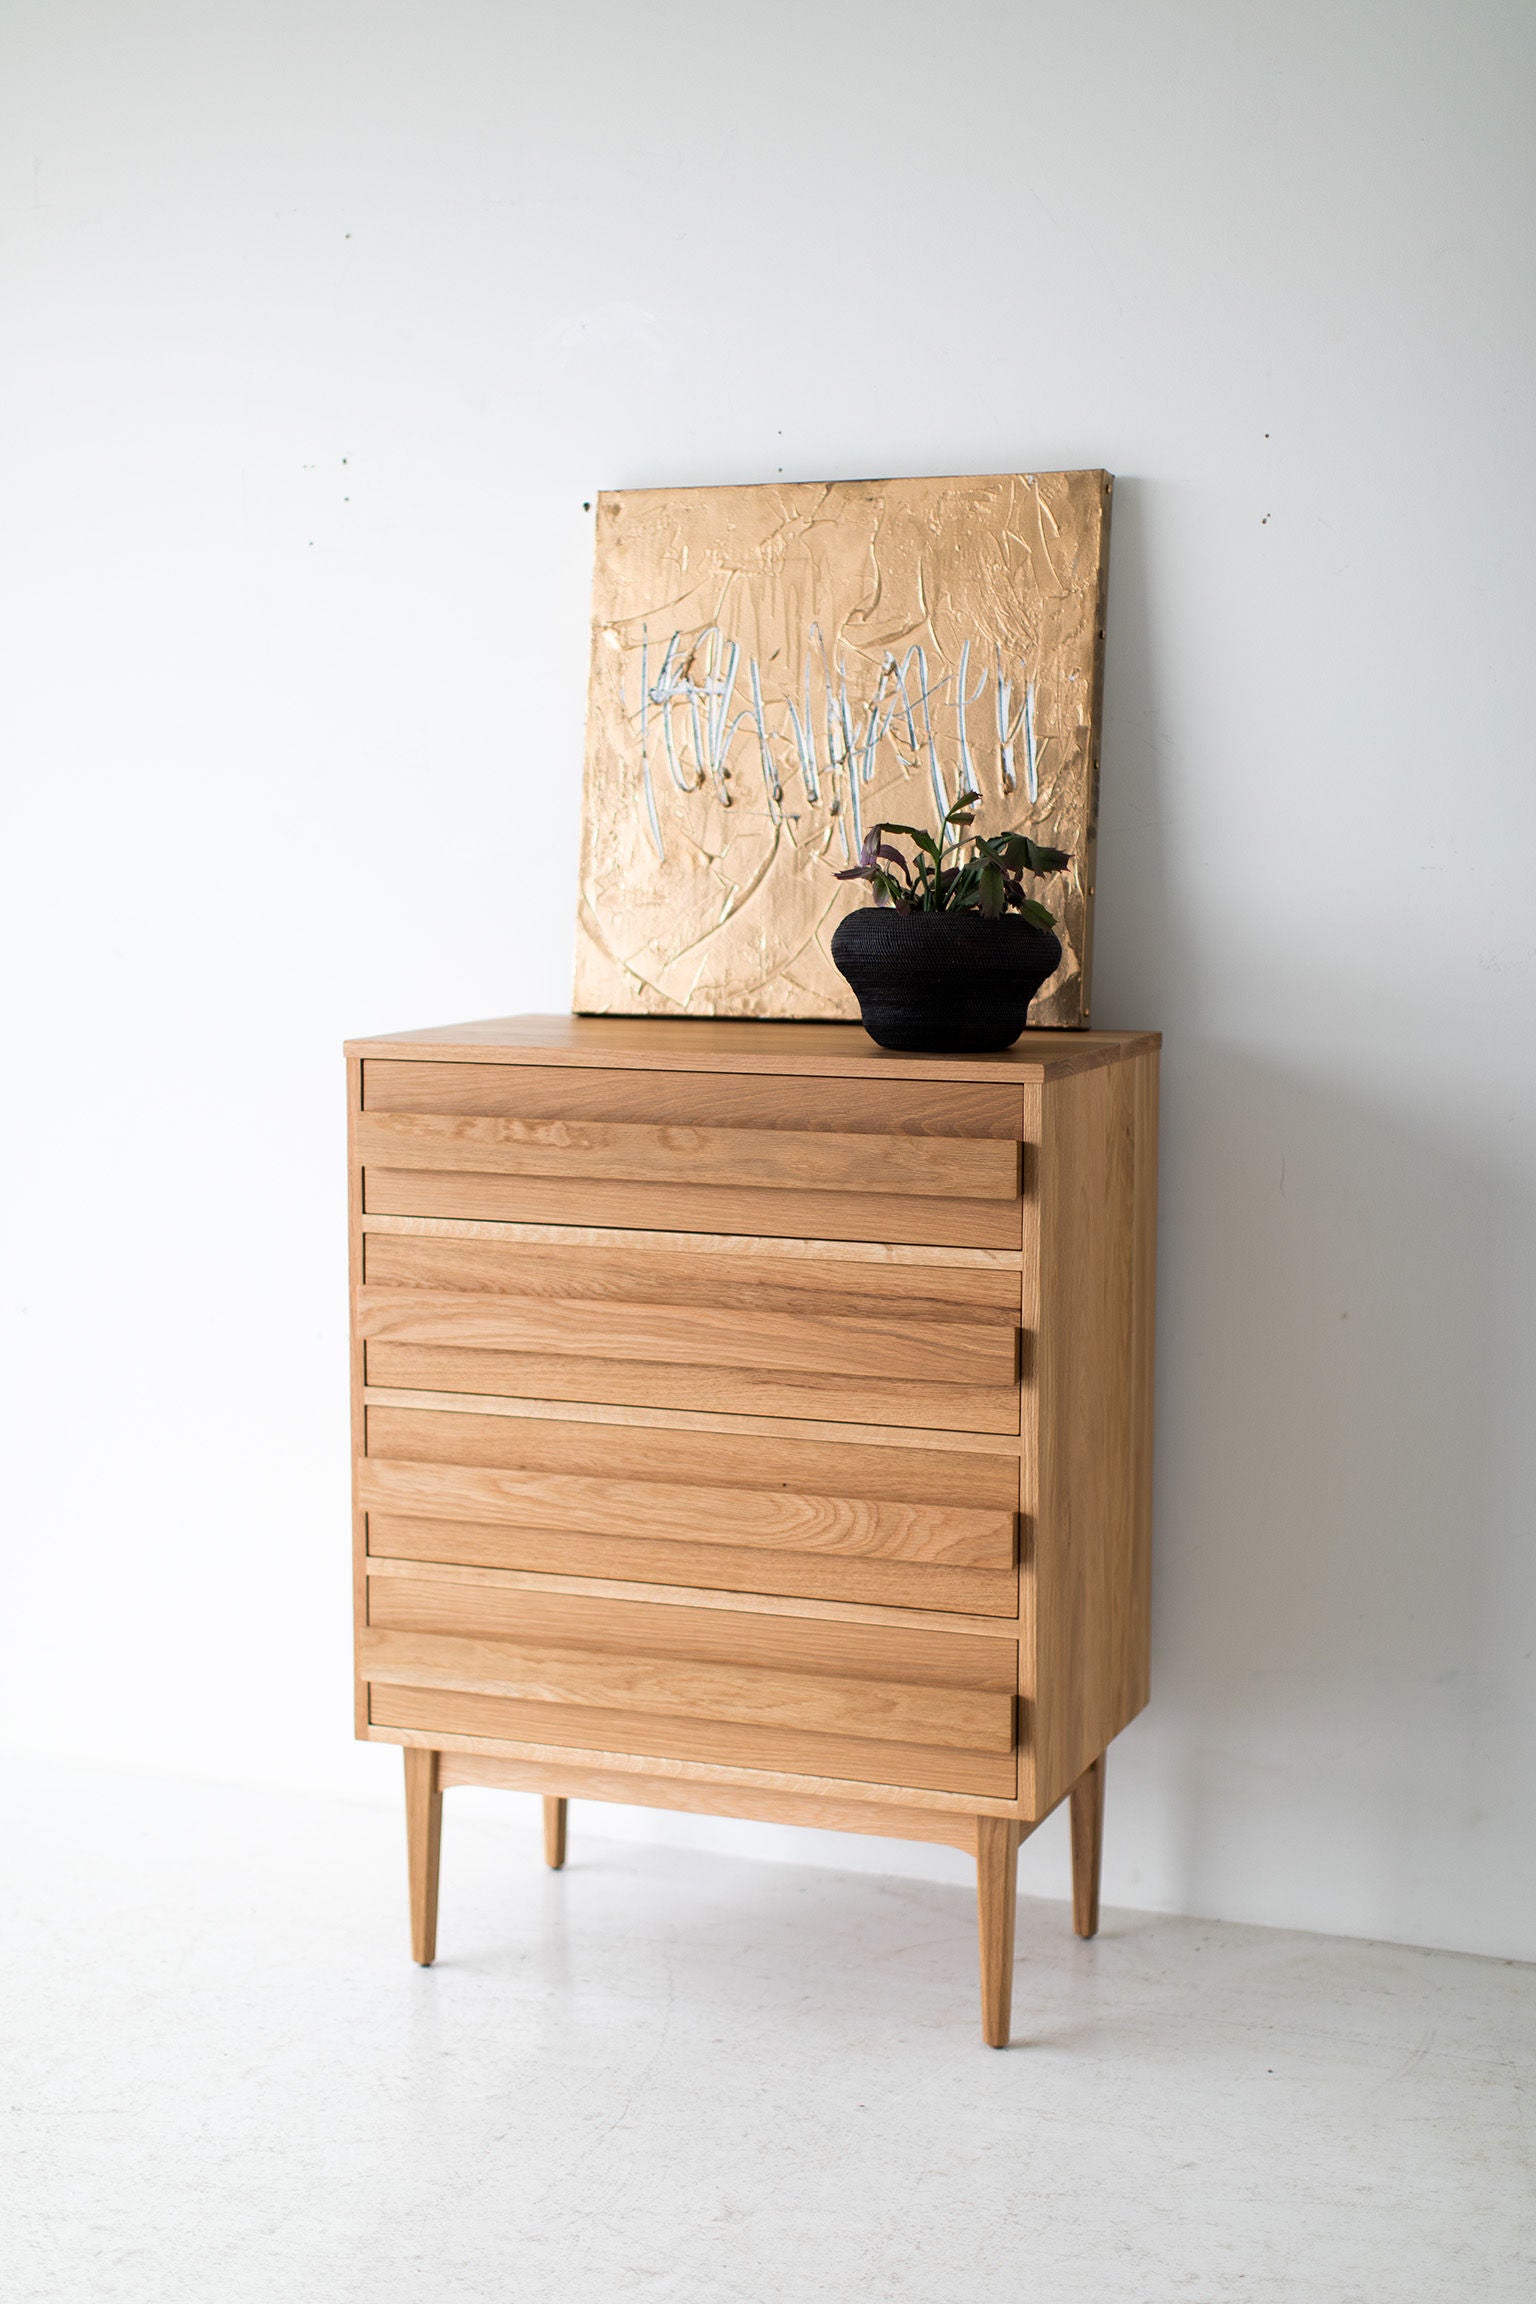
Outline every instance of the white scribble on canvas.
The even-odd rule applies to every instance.
[[[1027,796],[1038,798],[1038,765],[1033,723],[1034,687],[1024,664],[1008,660],[1001,642],[990,642],[990,656],[971,685],[972,640],[963,642],[957,667],[931,678],[926,648],[916,643],[899,659],[887,651],[869,694],[859,697],[842,654],[832,659],[815,624],[808,631],[799,691],[768,695],[756,656],[746,663],[747,698],[734,713],[743,651],[718,625],[668,635],[654,680],[649,629],[642,627],[636,720],[640,771],[647,822],[659,858],[666,858],[652,779],[653,730],[657,725],[672,781],[681,793],[708,788],[721,806],[732,807],[738,731],[749,728],[770,821],[793,825],[801,843],[833,828],[844,858],[858,851],[864,832],[861,787],[874,781],[882,746],[888,746],[902,772],[927,774],[935,827],[962,792],[983,790],[966,716],[993,685],[998,797],[1016,792],[1015,748],[1022,736]],[[952,781],[943,767],[945,750],[953,761]]]

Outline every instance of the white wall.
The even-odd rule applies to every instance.
[[[118,1764],[396,1794],[395,1755],[349,1745],[340,1062],[343,1034],[567,1002],[592,493],[600,486],[1087,465],[1117,472],[1101,855],[1099,1020],[1166,1031],[1156,1701],[1113,1755],[1107,1885],[1115,1900],[1535,1956],[1533,1014],[1531,115],[1536,14],[1479,0],[1170,0],[536,7],[503,0],[10,0],[4,20],[6,674],[0,692],[15,837],[7,873],[6,1305],[15,1346],[3,1701],[12,1746]],[[816,1838],[651,1820],[633,1827],[825,1856]],[[1026,1855],[1031,1887],[1064,1890],[1056,1825]],[[960,1859],[868,1843],[857,1860],[929,1869]]]

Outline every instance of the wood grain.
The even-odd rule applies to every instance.
[[[1012,1512],[1018,1501],[1017,1449],[988,1455],[963,1442],[952,1451],[914,1444],[784,1436],[766,1424],[754,1431],[713,1432],[662,1424],[596,1423],[429,1408],[369,1405],[366,1411],[366,1450],[370,1457],[567,1473],[577,1468],[596,1476],[770,1490],[789,1488],[798,1493]]]
[[[603,1070],[628,1070],[831,1079],[854,1083],[925,1082],[996,1087],[1038,1083],[1114,1063],[1160,1044],[1159,1034],[1134,1031],[1027,1031],[1008,1050],[974,1057],[905,1055],[879,1048],[858,1025],[525,1015],[452,1024],[349,1041],[345,1052],[358,1058],[517,1063]]]
[[[650,1585],[708,1588],[733,1598],[755,1595],[994,1618],[1015,1617],[1018,1605],[1018,1575],[1012,1567],[990,1570],[859,1556],[787,1553],[734,1544],[597,1536],[562,1530],[368,1513],[369,1563],[406,1561]]]
[[[720,1073],[588,1071],[530,1065],[369,1060],[363,1070],[363,1100],[368,1112],[396,1112],[629,1124],[1018,1140],[1022,1099],[1017,1088],[947,1084],[917,1088],[874,1081],[763,1079]]]
[[[506,1637],[520,1642],[724,1665],[744,1663],[793,1673],[1008,1694],[1014,1686],[1015,1644],[1012,1638],[849,1623],[838,1616],[792,1617],[757,1612],[749,1619],[711,1606],[622,1601],[528,1589],[480,1579],[465,1582],[395,1577],[370,1580],[369,1604],[373,1623],[457,1632],[481,1638]]]
[[[363,1735],[369,1742],[419,1746],[533,1767],[548,1763],[563,1783],[574,1767],[592,1767],[616,1778],[661,1779],[707,1790],[742,1788],[752,1794],[805,1796],[935,1812],[950,1821],[972,1821],[977,1814],[993,1814],[1017,1821],[1017,1802],[1012,1790],[1001,1796],[982,1791],[929,1789],[910,1784],[896,1786],[873,1778],[851,1779],[830,1778],[807,1772],[738,1767],[725,1760],[701,1761],[663,1753],[642,1755],[583,1746],[506,1740],[453,1730],[387,1726],[371,1720]],[[964,1844],[974,1854],[974,1834]]]
[[[1130,1226],[1130,1340],[1126,1380],[1129,1393],[1129,1438],[1124,1523],[1111,1598],[1115,1660],[1111,1676],[1122,1691],[1127,1720],[1150,1699],[1153,1473],[1160,1056],[1154,1048],[1126,1065],[1133,1153],[1128,1219]]]
[[[421,1169],[533,1178],[705,1186],[1011,1201],[1021,1190],[1018,1143],[991,1140],[730,1129],[366,1111],[358,1119],[360,1157],[397,1170]]]
[[[1096,1935],[1099,1925],[1105,1778],[1105,1757],[1101,1754],[1072,1787],[1070,1816],[1075,1934],[1086,1940]]]
[[[434,1613],[456,1623],[464,1613],[441,1605],[444,1587],[430,1587],[432,1610],[411,1605],[410,1588],[392,1579],[375,1590],[395,1603],[407,1625],[370,1625],[361,1638],[364,1674],[373,1682],[502,1696],[544,1706],[574,1706],[705,1722],[844,1735],[967,1752],[1012,1753],[1015,1698],[1010,1694],[776,1670],[754,1662],[713,1664],[627,1652],[574,1649],[416,1629],[410,1620]],[[899,1763],[887,1762],[887,1773],[899,1773]]]
[[[848,1272],[847,1266],[918,1268],[940,1274],[1017,1272],[1021,1262],[1020,1250],[933,1245],[702,1232],[650,1232],[635,1228],[534,1224],[459,1218],[365,1215],[361,1221],[365,1236],[468,1241],[520,1247],[607,1249],[630,1258],[727,1256],[750,1278],[752,1265],[765,1258],[788,1268],[797,1258],[836,1263],[846,1286],[860,1285],[862,1275]],[[1024,1145],[1026,1171],[1031,1163],[1033,1146]]]
[[[1017,1893],[1016,1884],[1020,1826],[1014,1821],[979,1815],[976,1824],[977,1895],[983,2038],[990,2047],[1007,2048],[1010,2040]]]
[[[541,1705],[495,1696],[383,1684],[370,1690],[371,1724],[439,1736],[459,1734],[509,1748],[536,1747],[535,1756],[571,1751],[675,1761],[816,1780],[805,1789],[849,1783],[887,1786],[902,1793],[929,1791],[1012,1799],[1018,1771],[1014,1755],[966,1753],[877,1740],[725,1722],[692,1720],[563,1705]]]
[[[369,1341],[364,1350],[368,1384],[404,1389],[683,1408],[921,1428],[931,1426],[966,1432],[1017,1432],[1020,1402],[1015,1388],[893,1380],[881,1383],[817,1377],[800,1382],[774,1372],[728,1368],[703,1361],[680,1365]]]
[[[412,1956],[418,1964],[431,1965],[435,1958],[438,1906],[442,1808],[437,1752],[407,1746],[404,1755],[404,1770]]]
[[[832,1797],[821,1793],[770,1790],[608,1770],[568,1759],[562,1763],[498,1757],[452,1747],[439,1754],[442,1786],[469,1785],[543,1794],[558,1784],[570,1798],[638,1805],[922,1841],[953,1846],[974,1855],[975,1829],[971,1814]]]
[[[1001,1637],[1016,1645],[1020,1626],[1015,1613],[1004,1617],[942,1613],[923,1608],[826,1601],[802,1597],[777,1597],[718,1587],[626,1581],[567,1573],[540,1573],[435,1560],[397,1558],[371,1552],[366,1566],[370,1582],[400,1575],[435,1581],[646,1603],[660,1607],[721,1610],[737,1614],[853,1624],[980,1637]],[[411,1522],[399,1525],[414,1528],[431,1524]]]
[[[754,1253],[729,1253],[733,1243],[720,1241],[712,1252],[653,1237],[642,1245],[622,1245],[625,1235],[571,1246],[480,1238],[369,1232],[364,1241],[364,1279],[369,1288],[506,1295],[592,1304],[683,1305],[831,1318],[899,1317],[903,1321],[1017,1329],[1020,1312],[1017,1272],[1003,1268],[864,1262],[792,1254],[766,1242]]]
[[[424,1491],[414,1489],[412,1513],[378,1509],[395,1465],[440,1466],[455,1474],[481,1468],[531,1482],[575,1477],[632,1490],[638,1527],[659,1531],[671,1506],[656,1507],[649,1488],[731,1494],[755,1529],[772,1526],[783,1496],[803,1500],[806,1511],[829,1511],[832,1526],[854,1525],[891,1535],[897,1526],[929,1527],[948,1544],[953,1509],[980,1516],[981,1526],[1002,1532],[1016,1523],[1017,1467],[1013,1457],[945,1453],[930,1447],[813,1443],[799,1438],[564,1421],[372,1405],[367,1408],[367,1466],[357,1477],[369,1487],[369,1547],[374,1554],[509,1569],[597,1575],[663,1583],[1011,1617],[1018,1612],[1018,1576],[1014,1568],[974,1569],[942,1561],[903,1563],[813,1555],[778,1557],[743,1543],[708,1545],[692,1537],[702,1514],[692,1505],[678,1505],[691,1532],[629,1538],[497,1526],[474,1517],[465,1488],[452,1516],[422,1510]]]
[[[843,1442],[868,1447],[919,1447],[930,1454],[951,1451],[975,1457],[986,1451],[1019,1464],[1030,1445],[1018,1431],[1007,1435],[973,1434],[922,1427],[901,1428],[809,1419],[711,1412],[694,1406],[682,1409],[640,1407],[601,1402],[574,1403],[558,1400],[372,1386],[364,1386],[364,1406],[391,1410],[430,1411],[436,1414],[573,1424],[586,1428],[610,1427],[630,1430],[729,1435],[816,1443]]]
[[[557,1871],[565,1867],[567,1848],[568,1803],[564,1797],[545,1797],[543,1801],[543,1833],[546,1866]]]
[[[364,1207],[371,1214],[697,1232],[1017,1249],[1021,1240],[1021,1200],[996,1201],[798,1189],[731,1189],[661,1182],[615,1182],[402,1169],[369,1162],[364,1175]]]
[[[360,1467],[360,1493],[369,1512],[510,1525],[553,1532],[731,1544],[784,1551],[828,1552],[1004,1569],[1014,1562],[1014,1515],[961,1505],[926,1506],[738,1487],[702,1487],[657,1481],[617,1481],[582,1474],[509,1472],[469,1466],[371,1458]]]
[[[349,1334],[349,1413],[353,1467],[351,1503],[351,1545],[354,1624],[363,1623],[366,1609],[366,1512],[358,1492],[357,1469],[365,1449],[365,1384],[364,1345],[353,1329]],[[348,1057],[346,1064],[348,1159],[347,1182],[349,1288],[353,1300],[364,1279],[363,1175],[355,1144],[355,1129],[360,1108],[363,1067],[358,1058]],[[368,1727],[366,1685],[354,1670],[353,1722],[355,1736],[364,1736]]]
[[[688,1366],[885,1378],[942,1385],[1011,1387],[1017,1378],[1017,1327],[909,1319],[800,1317],[782,1312],[687,1304],[610,1302],[595,1310],[591,1303],[496,1293],[364,1286],[357,1297],[357,1331],[368,1341]]]
[[[1038,1499],[1024,1601],[1033,1629],[1033,1653],[1025,1656],[1025,1693],[1031,1698],[1032,1737],[1023,1793],[1034,1815],[1055,1804],[1145,1703],[1149,1692],[1151,1291],[1155,1233],[1156,1053],[1050,1086],[1043,1099],[1039,1279],[1041,1312],[1033,1395],[1025,1407],[1037,1424]]]

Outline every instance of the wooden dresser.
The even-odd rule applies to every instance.
[[[946,1842],[977,1857],[984,2037],[1008,2041],[1017,1846],[1070,1796],[1076,1928],[1096,1929],[1105,1747],[1147,1700],[1157,1035],[1030,1033],[1002,1056],[947,1058],[887,1054],[857,1027],[530,1017],[434,1029],[349,1045],[358,1735],[404,1746],[413,1952],[434,1958],[442,1790],[477,1783],[543,1794],[548,1861],[563,1862],[568,1797],[628,1802]]]

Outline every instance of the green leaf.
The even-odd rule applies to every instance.
[[[920,850],[938,862],[941,854],[939,845],[930,834],[916,827],[897,823],[887,823],[875,829],[902,835],[912,840]]]
[[[1025,897],[1019,903],[1017,908],[1022,916],[1038,927],[1045,929],[1055,928],[1055,916],[1046,906],[1031,898]]]
[[[983,864],[977,876],[977,891],[978,907],[983,916],[990,918],[1000,918],[1007,907],[1007,893],[1002,872],[991,860]]]
[[[1014,871],[1025,870],[1040,874],[1057,871],[1068,865],[1071,860],[1068,853],[1036,843],[1027,834],[1009,830],[977,845],[994,853],[1007,869]]]

